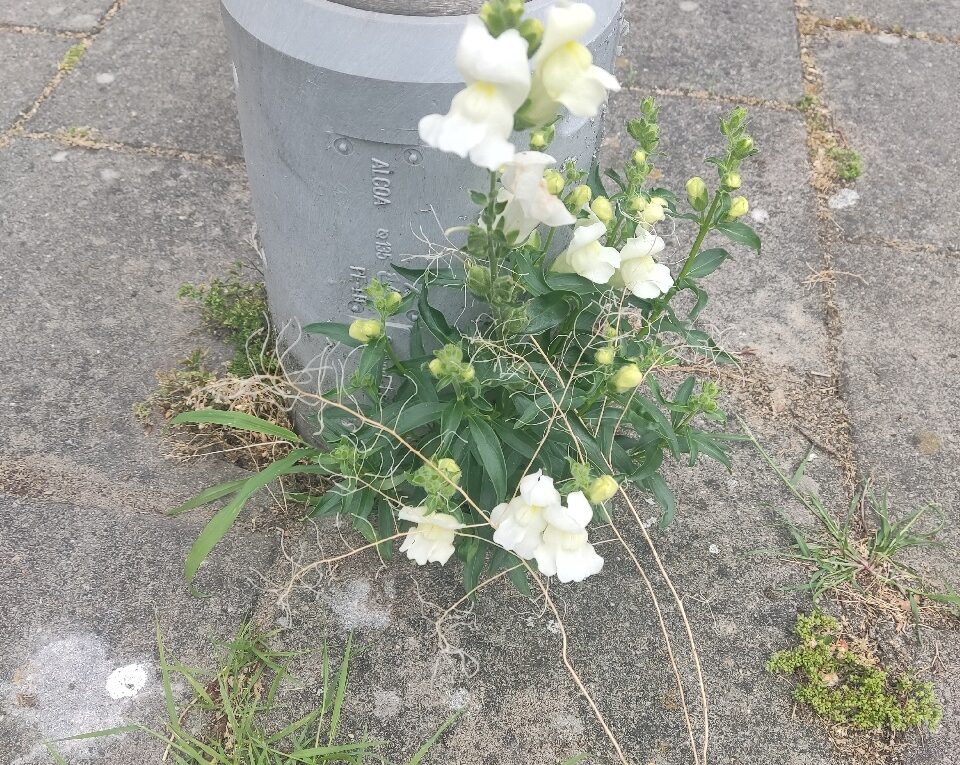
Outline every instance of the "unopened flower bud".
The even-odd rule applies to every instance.
[[[531,133],[529,144],[531,149],[536,150],[542,150],[546,148],[548,144],[546,137],[543,131],[538,130]]]
[[[590,485],[586,492],[587,500],[593,504],[599,504],[605,502],[614,496],[620,487],[618,483],[611,475],[604,475],[595,479]]]
[[[646,207],[647,203],[646,199],[643,197],[638,195],[629,198],[627,202],[628,209],[633,213],[637,213],[641,211]]]
[[[444,363],[439,358],[434,358],[429,362],[428,367],[429,371],[435,378],[439,378],[443,373],[445,369]]]
[[[598,365],[607,366],[614,363],[616,356],[616,352],[614,348],[609,347],[605,347],[597,350],[594,356],[595,361]]]
[[[754,148],[754,140],[748,135],[743,135],[737,142],[736,149],[741,154],[748,154]]]
[[[544,29],[542,22],[535,18],[528,18],[519,24],[518,30],[519,34],[528,43],[528,56],[532,56],[536,51],[543,39]]]
[[[735,172],[732,172],[725,175],[723,179],[723,184],[725,188],[733,190],[740,188],[742,181],[740,174]]]
[[[738,218],[746,214],[750,208],[747,199],[743,196],[737,196],[731,200],[731,205],[728,212],[728,217],[732,219]]]
[[[579,185],[570,194],[567,201],[568,209],[576,211],[580,210],[590,202],[592,195],[591,189],[585,185]]]
[[[646,152],[644,150],[637,148],[632,154],[632,160],[634,164],[638,165],[642,165],[646,162],[647,156]]]
[[[551,169],[544,172],[544,180],[549,193],[555,195],[559,195],[563,190],[566,184],[566,182],[562,174],[555,170]]]
[[[607,322],[606,321],[603,327],[602,332],[603,337],[609,340],[615,339],[618,335],[618,329],[614,326]]]
[[[616,391],[622,393],[637,387],[643,380],[643,374],[637,364],[629,364],[620,368],[611,380],[611,384]]]
[[[391,291],[384,297],[383,306],[384,313],[392,315],[396,311],[403,299],[401,294],[395,291]]]
[[[470,382],[474,380],[475,376],[475,370],[472,364],[467,363],[461,368],[460,373],[460,379],[464,382]]]
[[[350,337],[359,342],[365,344],[382,336],[383,332],[383,326],[380,321],[373,319],[357,319],[349,325],[348,333]]]
[[[607,197],[603,196],[599,196],[592,201],[590,206],[591,210],[602,223],[608,223],[614,218],[614,211],[612,205]]]
[[[707,187],[702,178],[696,176],[689,179],[686,184],[686,188],[688,199],[694,210],[701,211],[705,209],[707,205],[708,199]]]
[[[461,469],[457,463],[457,462],[449,458],[441,458],[436,464],[437,469],[443,474],[455,483],[458,483],[461,476]]]
[[[663,220],[665,216],[664,207],[664,202],[659,198],[655,197],[648,202],[641,213],[641,219],[648,224],[653,224]]]

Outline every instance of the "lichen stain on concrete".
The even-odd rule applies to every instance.
[[[37,742],[27,751],[4,753],[16,759],[6,760],[12,765],[37,765],[50,762],[44,741],[120,726],[126,722],[125,714],[130,698],[148,686],[152,671],[145,664],[131,664],[117,668],[108,645],[96,635],[83,633],[38,640],[39,646],[31,658],[15,672],[10,682],[0,682],[0,703],[4,712],[37,737]],[[94,739],[59,743],[57,749],[67,760],[85,757],[100,747]]]
[[[371,594],[371,585],[367,580],[358,578],[333,585],[321,597],[343,627],[349,630],[361,628],[376,629],[385,629],[390,623],[390,614],[388,610],[379,606]]]

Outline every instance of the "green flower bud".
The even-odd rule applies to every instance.
[[[609,347],[598,349],[594,356],[595,361],[598,365],[605,366],[611,365],[614,363],[616,356],[616,349]]]
[[[753,150],[754,142],[752,138],[748,135],[744,135],[738,139],[736,146],[737,154],[746,155]]]
[[[563,190],[566,184],[566,181],[562,174],[555,170],[551,169],[544,172],[544,180],[549,193],[555,195],[559,195]]]
[[[461,469],[454,459],[446,458],[442,458],[435,464],[440,473],[444,475],[455,483],[459,483],[460,478],[462,474]]]
[[[570,194],[567,200],[567,208],[574,211],[579,211],[590,202],[592,195],[591,189],[585,185],[579,185]]]
[[[439,378],[445,371],[445,365],[438,357],[429,362],[428,367],[429,371],[435,378]]]
[[[542,41],[544,32],[543,24],[537,18],[528,18],[519,24],[518,31],[520,35],[528,44],[528,57],[533,55],[539,47]]]
[[[467,267],[466,280],[466,287],[473,293],[483,297],[487,296],[490,286],[490,273],[488,268],[475,264]]]
[[[732,190],[739,189],[741,185],[742,181],[740,174],[735,172],[732,172],[725,175],[723,179],[723,184],[725,188]]]
[[[531,149],[539,151],[545,149],[548,144],[544,131],[538,130],[531,133],[529,145]]]
[[[526,241],[526,244],[536,250],[542,249],[542,241],[539,229],[535,229],[529,236]]]
[[[383,335],[383,326],[380,321],[373,319],[357,319],[349,325],[348,333],[350,337],[359,342],[365,344],[377,339]]]
[[[475,378],[475,370],[472,364],[466,363],[460,370],[460,377],[461,381],[467,383],[473,381]]]
[[[386,314],[391,315],[396,312],[397,309],[402,301],[403,297],[399,292],[391,291],[383,298],[383,312]]]
[[[589,502],[593,504],[599,504],[605,502],[614,496],[620,487],[618,483],[612,476],[604,475],[597,478],[592,482],[587,490],[586,495]]]
[[[634,213],[639,213],[646,207],[647,203],[646,199],[643,197],[638,195],[629,198],[627,202],[627,206],[630,211]]]
[[[647,153],[643,150],[638,148],[632,154],[631,158],[634,164],[639,165],[643,165],[646,161],[647,157]]]
[[[614,215],[613,207],[608,198],[604,196],[599,196],[591,202],[590,208],[599,220],[605,224],[609,223],[613,219]]]
[[[728,212],[728,217],[731,219],[736,219],[746,214],[750,208],[747,199],[743,196],[737,196],[731,200],[731,205]]]
[[[611,384],[616,391],[620,393],[636,388],[643,380],[643,374],[637,364],[629,364],[620,368],[611,380]]]
[[[605,321],[602,332],[603,337],[609,340],[615,339],[618,335],[618,331],[616,327]]]
[[[686,188],[688,199],[694,210],[701,211],[706,208],[708,201],[708,195],[706,185],[702,178],[696,176],[689,179],[686,184]]]

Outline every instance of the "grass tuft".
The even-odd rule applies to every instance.
[[[161,679],[168,719],[162,729],[131,725],[66,738],[47,744],[57,763],[67,763],[53,747],[60,742],[99,738],[139,732],[162,743],[172,761],[182,765],[302,765],[385,763],[380,753],[385,742],[341,732],[341,720],[347,693],[347,680],[352,649],[349,639],[337,674],[331,679],[328,650],[324,647],[320,653],[323,678],[319,706],[307,714],[281,726],[277,700],[282,685],[289,675],[287,665],[298,653],[278,650],[271,646],[272,634],[260,635],[244,625],[228,646],[218,669],[212,672],[193,669],[168,656],[159,631],[157,636]],[[416,765],[457,717],[450,716],[407,764]],[[189,687],[192,698],[186,704],[179,704],[173,688],[177,676]]]

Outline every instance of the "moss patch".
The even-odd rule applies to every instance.
[[[71,71],[77,64],[86,52],[87,46],[87,42],[81,42],[70,47],[64,55],[59,64],[59,70],[65,72]]]
[[[767,671],[797,676],[799,682],[792,696],[799,702],[808,705],[822,718],[837,725],[863,731],[901,732],[913,728],[935,728],[942,720],[943,710],[935,700],[932,683],[919,681],[907,674],[893,675],[884,669],[865,643],[846,639],[837,620],[818,611],[810,615],[799,616],[794,630],[799,642],[796,647],[775,653],[767,664]]]

